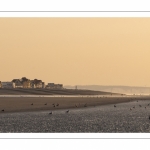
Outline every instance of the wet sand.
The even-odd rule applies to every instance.
[[[114,104],[128,102],[142,100],[150,100],[150,96],[119,96],[113,97],[101,96],[95,97],[85,96],[81,97],[83,96],[79,97],[0,97],[0,115],[1,113],[14,112],[27,112],[36,111],[51,110],[49,111],[55,110],[62,109],[81,108],[92,107],[100,105]]]

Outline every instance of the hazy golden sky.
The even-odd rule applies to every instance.
[[[47,82],[61,83],[65,85],[87,85],[91,84],[108,85],[121,85],[144,86],[150,86],[150,18],[0,18],[0,81],[8,81],[14,78],[20,78],[24,76],[31,79],[37,78]]]

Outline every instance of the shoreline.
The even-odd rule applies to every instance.
[[[120,103],[124,103],[133,101],[144,100],[150,100],[150,96],[117,96],[113,97],[109,96],[91,97],[83,97],[79,96],[81,97],[0,97],[0,114],[8,113],[21,112],[31,112],[50,111],[66,109],[70,109],[85,108],[97,106],[106,105],[112,104],[112,105]],[[30,104],[34,103],[33,104],[33,105]]]

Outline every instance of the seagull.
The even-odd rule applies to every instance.
[[[149,119],[150,121],[150,117],[149,115]]]
[[[149,107],[149,104],[148,105]]]
[[[141,105],[138,106],[143,107]]]
[[[135,107],[136,106],[132,107],[135,108]]]
[[[145,108],[146,110],[146,107]]]
[[[130,110],[132,110],[131,107]]]
[[[59,104],[55,105],[58,106],[59,106]]]
[[[67,110],[66,113],[69,113],[69,110]]]
[[[51,114],[52,114],[52,112],[48,113]]]
[[[4,112],[4,108],[2,111]]]
[[[47,105],[47,103],[44,104]]]
[[[33,105],[33,104],[34,103],[30,104]]]
[[[116,105],[113,106],[116,107]]]
[[[75,107],[78,107],[76,104]]]

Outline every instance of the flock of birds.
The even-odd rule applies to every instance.
[[[131,110],[136,108],[135,107],[134,105],[131,109],[130,107],[130,111],[133,111]],[[147,106],[150,106],[150,104],[147,104]],[[142,107],[142,105],[139,105],[139,107]],[[145,110],[147,108],[145,105]],[[150,114],[149,116],[149,121],[150,119]],[[117,107],[115,104],[114,107]],[[138,101],[137,100],[137,102],[138,102]]]
[[[58,102],[57,104],[54,103],[52,104],[54,108],[59,106]],[[79,105],[75,104],[75,107],[79,107],[80,106],[80,102]],[[54,113],[52,111],[48,114],[52,115]],[[84,107],[87,107],[87,103],[86,104],[85,102]],[[67,110],[66,113],[69,113],[69,110]],[[35,104],[31,103],[32,106]],[[4,112],[4,108],[3,110],[0,111]],[[47,103],[43,104],[46,105],[47,105]]]
[[[57,104],[54,103],[52,104],[54,108],[59,106],[58,102]],[[75,107],[79,107],[80,106],[80,102],[79,105],[75,104]],[[54,113],[52,111],[48,114],[52,115]],[[82,106],[87,107],[87,103],[86,103]],[[66,113],[69,113],[69,110],[67,110]],[[47,105],[47,103],[46,103],[43,105]],[[33,105],[33,104],[34,103],[30,104]]]

